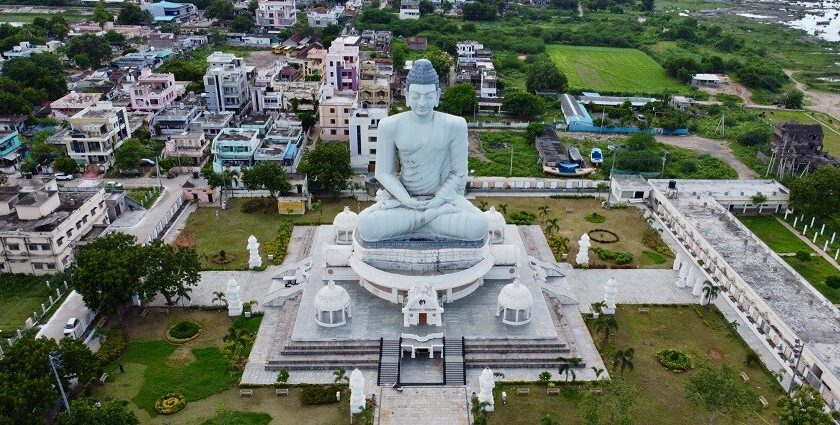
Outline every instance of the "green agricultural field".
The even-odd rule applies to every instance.
[[[667,90],[681,92],[689,91],[688,87],[667,75],[663,67],[642,51],[635,49],[581,46],[549,45],[546,50],[551,59],[567,75],[570,88],[612,92],[641,93],[660,93]]]

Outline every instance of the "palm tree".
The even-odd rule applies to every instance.
[[[237,364],[241,365],[245,358],[244,354],[249,345],[251,344],[253,337],[252,333],[245,329],[231,327],[223,339],[227,346],[229,346],[231,350],[237,358]]]
[[[623,376],[623,371],[626,369],[632,370],[634,367],[633,361],[634,355],[634,350],[632,347],[625,350],[619,350],[614,353],[613,358],[613,368],[619,368],[619,374]]]
[[[504,216],[508,215],[507,214],[508,205],[506,204],[499,204],[497,207],[498,211]]]
[[[603,300],[598,302],[594,303],[591,304],[590,308],[593,315],[593,318],[598,319],[603,310],[606,306],[606,304]]]
[[[335,376],[334,382],[337,383],[341,383],[339,382],[345,381],[349,382],[349,377],[346,376],[346,372],[345,368],[341,367],[340,367],[335,371],[333,373]]]
[[[718,296],[721,290],[720,286],[716,285],[710,281],[704,281],[704,286],[702,290],[704,300],[703,304],[708,305],[712,303]]]
[[[559,231],[559,218],[554,217],[556,218],[551,218],[546,221],[546,229],[550,235],[551,234],[552,234],[558,231]]]
[[[561,356],[557,360],[561,362],[558,368],[558,374],[565,374],[565,380],[568,381],[570,374],[572,378],[573,383],[576,379],[576,375],[573,369],[580,367],[582,359],[575,357],[568,358]]]
[[[319,221],[323,221],[323,215],[322,202],[319,200],[317,200],[312,202],[311,206],[311,210],[314,212],[319,212],[319,215],[321,220]]]
[[[607,344],[610,334],[618,329],[618,324],[616,320],[612,315],[608,317],[603,317],[595,322],[595,328],[597,333],[603,333],[603,347]]]
[[[538,211],[540,216],[544,218],[547,217],[548,214],[550,210],[550,207],[547,205],[543,205],[538,207]]]
[[[227,304],[226,298],[224,293],[220,291],[214,291],[213,293],[214,297],[211,304],[215,305],[217,301],[220,303],[224,303],[226,306]]]

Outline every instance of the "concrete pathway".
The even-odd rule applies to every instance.
[[[822,248],[818,246],[806,237],[804,236],[788,223],[776,217],[777,222],[778,221],[801,240],[814,250],[834,267],[840,271],[840,264],[830,255],[822,250]]]
[[[397,391],[391,388],[384,387],[380,389],[378,404],[378,414],[375,422],[381,425],[415,425],[419,422],[427,422],[436,424],[459,425],[466,425],[470,423],[469,412],[469,395],[464,387],[404,387],[402,391]]]
[[[582,312],[590,313],[590,304],[604,300],[604,286],[611,276],[616,279],[618,285],[617,304],[699,304],[699,299],[691,293],[689,288],[679,288],[675,284],[678,278],[678,272],[670,269],[638,269],[620,270],[598,269],[574,269],[570,268],[564,270],[573,292],[580,302],[579,308]]]

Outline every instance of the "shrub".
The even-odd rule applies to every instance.
[[[642,241],[643,245],[649,248],[658,253],[667,257],[673,257],[673,253],[669,247],[662,240],[658,232],[652,228],[647,228],[644,232]]]
[[[550,247],[557,257],[563,254],[568,253],[568,248],[569,238],[555,233],[550,235],[549,236],[547,241]]]
[[[267,255],[271,255],[273,256],[271,261],[276,264],[281,264],[285,256],[292,233],[294,227],[292,223],[285,220],[280,226],[276,237],[265,242],[262,246]]]
[[[270,197],[264,197],[248,198],[242,205],[240,209],[242,213],[256,213],[269,214],[278,212],[276,199]]]
[[[318,405],[336,403],[337,401],[336,396],[336,392],[340,391],[342,387],[338,385],[310,385],[302,388],[301,395],[301,400],[304,405]]]
[[[691,369],[693,365],[691,357],[687,354],[675,349],[666,349],[656,353],[656,357],[662,366],[674,372],[682,372]]]
[[[191,321],[180,321],[169,328],[166,335],[167,340],[174,343],[183,343],[194,339],[200,333],[201,327],[197,322]]]
[[[216,254],[211,255],[211,261],[215,264],[227,264],[232,262],[237,258],[234,254],[226,252],[225,250],[221,250]]]
[[[170,415],[178,412],[184,408],[186,404],[184,396],[178,393],[167,393],[155,402],[155,409],[159,414],[166,415]]]
[[[840,289],[840,275],[831,275],[827,277],[826,276],[825,283],[829,288],[834,289]]]
[[[598,256],[600,260],[607,261],[611,261],[618,265],[622,265],[631,263],[633,259],[632,253],[625,251],[615,251],[606,249],[599,247],[593,248],[593,250]]]
[[[531,225],[536,218],[536,216],[534,213],[527,211],[517,211],[510,214],[509,223],[516,225]]]
[[[96,353],[100,366],[104,366],[118,358],[127,347],[125,332],[120,328],[111,328],[106,334],[106,338],[101,343],[99,351]]]
[[[585,220],[592,223],[602,223],[606,221],[606,217],[595,212],[593,212],[585,216]]]

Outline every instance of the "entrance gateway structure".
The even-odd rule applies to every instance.
[[[506,226],[503,215],[493,209],[483,212],[465,199],[468,142],[466,123],[462,118],[434,111],[440,96],[439,82],[430,61],[417,60],[407,78],[407,101],[411,111],[384,118],[379,124],[376,176],[383,188],[377,194],[377,203],[357,214],[348,208],[337,215],[332,226],[318,226],[311,243],[311,257],[283,273],[295,277],[295,285],[278,289],[262,305],[281,305],[290,298],[300,301],[291,335],[277,344],[266,363],[266,370],[359,368],[378,370],[378,384],[465,384],[466,368],[555,369],[559,356],[574,357],[559,324],[562,320],[561,304],[577,304],[561,272],[551,258],[540,260],[529,255],[517,226]]]

